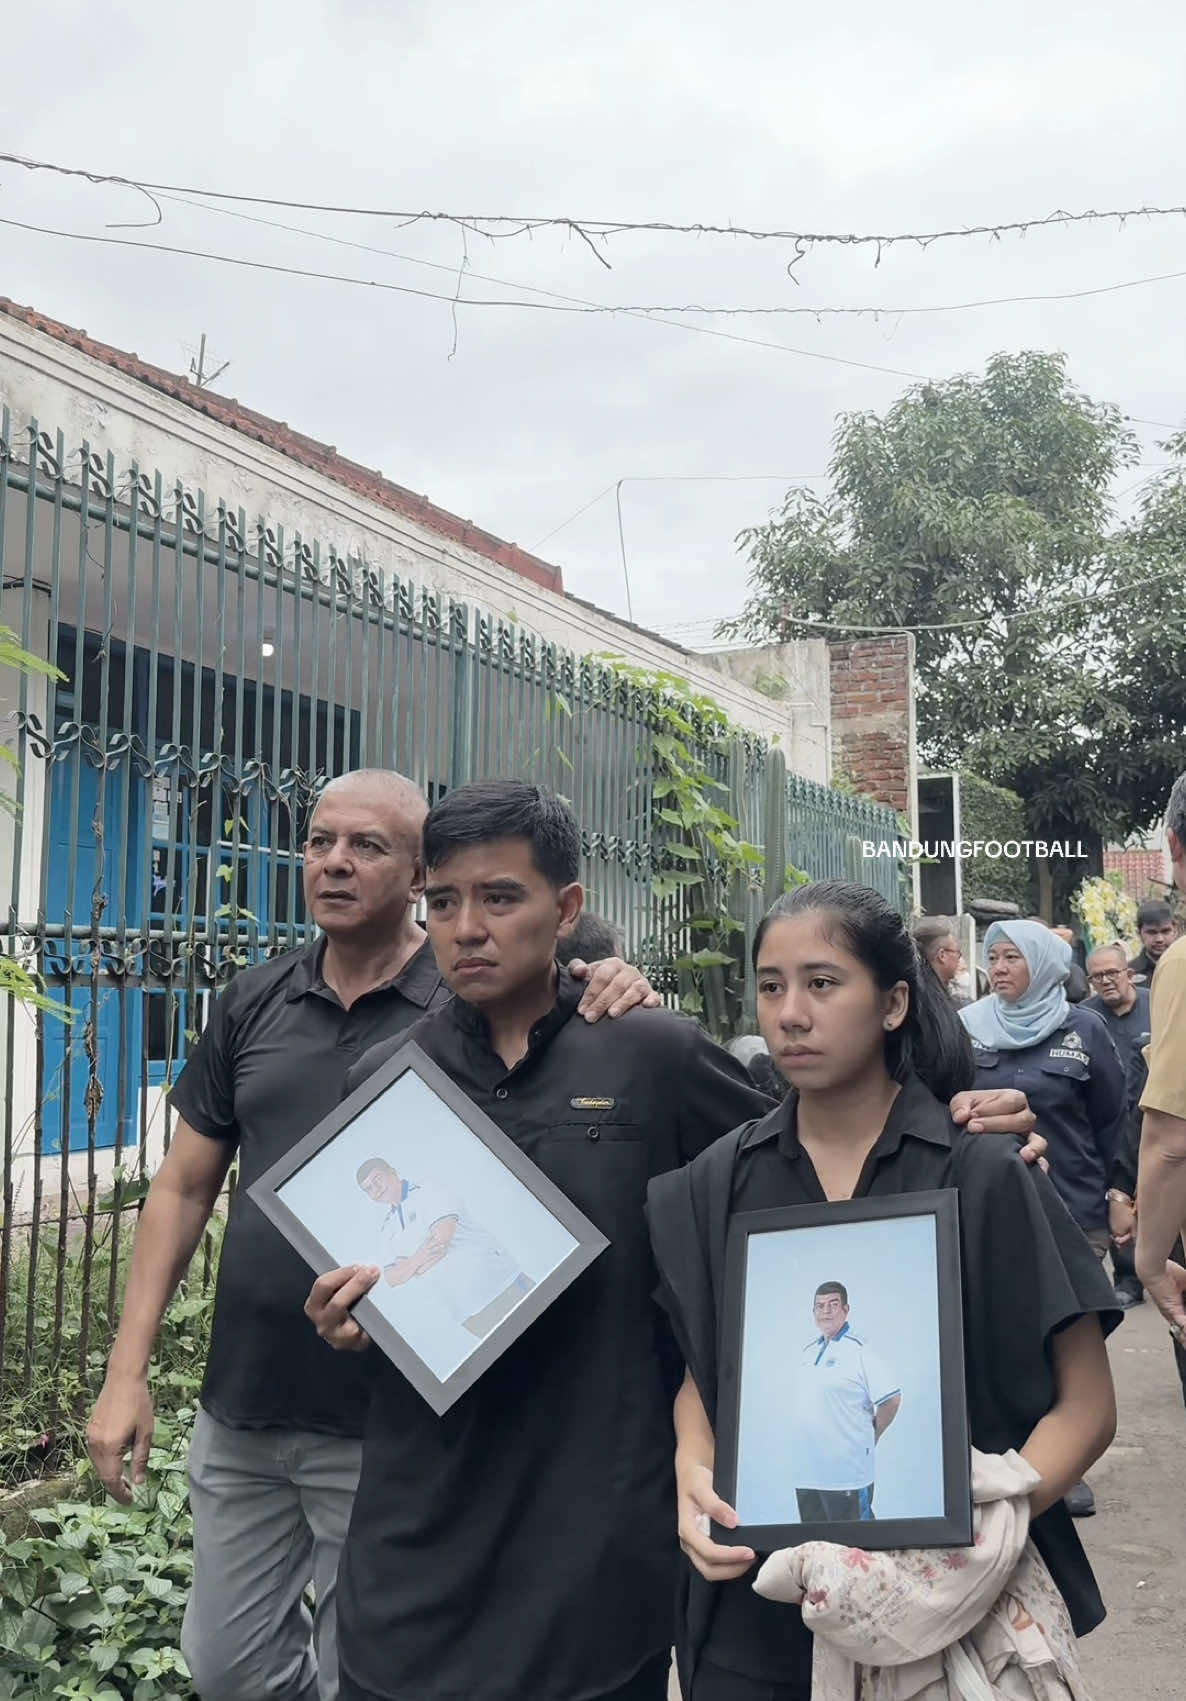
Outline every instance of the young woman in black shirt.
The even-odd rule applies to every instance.
[[[707,1520],[732,1528],[738,1517],[712,1490],[718,1361],[727,1225],[737,1211],[954,1186],[960,1193],[967,1387],[972,1442],[983,1453],[1018,1449],[1043,1479],[1031,1499],[1032,1533],[1081,1636],[1104,1617],[1095,1581],[1061,1498],[1112,1440],[1116,1410],[1103,1335],[1121,1318],[1089,1247],[1044,1174],[1022,1164],[1011,1141],[966,1136],[949,1119],[945,1101],[974,1080],[973,1054],[953,1006],[923,966],[902,919],[876,892],[829,881],[800,888],[777,901],[758,931],[754,951],[760,1025],[772,1057],[792,1089],[782,1106],[718,1141],[685,1169],[652,1182],[648,1206],[662,1299],[683,1349],[687,1370],[675,1409],[680,1543],[689,1559],[679,1651],[685,1701],[810,1701],[812,1642],[797,1608],[759,1598],[751,1589],[757,1554],[711,1540]]]

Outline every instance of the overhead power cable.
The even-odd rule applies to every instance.
[[[91,244],[119,246],[210,261],[239,268],[341,284],[447,303],[452,310],[459,306],[534,308],[540,304],[520,301],[458,297],[456,293],[441,293],[381,280],[365,279],[176,245],[49,227],[9,218],[0,218],[0,226]],[[740,344],[783,352],[803,358],[910,379],[925,381],[929,375],[910,370],[893,368],[862,360],[794,347],[775,341],[750,337],[705,326],[690,325],[651,314],[642,315],[646,322],[672,325],[695,334],[714,336]]]
[[[675,314],[705,317],[867,317],[875,320],[966,311],[1010,305],[1049,303],[1083,299],[1186,278],[1186,269],[1075,290],[1029,294],[932,305],[807,306],[786,304],[766,307],[600,303],[479,272],[466,265],[465,277],[563,304],[563,310],[590,315],[637,315]],[[188,196],[158,190],[160,200],[262,227],[302,236],[344,248],[391,258],[400,262],[455,275],[456,265],[429,260],[298,225],[242,212]],[[498,304],[527,306],[532,304],[520,302]],[[470,304],[461,296],[458,305]]]
[[[741,239],[794,244],[796,254],[787,267],[792,270],[811,248],[822,246],[874,246],[878,260],[888,247],[905,244],[927,247],[938,241],[1025,234],[1032,229],[1168,217],[1186,215],[1186,205],[1143,205],[1117,209],[1055,210],[1049,214],[915,232],[817,232],[783,227],[763,228],[701,221],[627,220],[553,214],[543,215],[468,213],[312,201],[163,182],[103,172],[91,167],[72,167],[11,152],[0,152],[0,160],[31,170],[129,188],[151,197],[155,193],[188,194],[206,199],[339,215],[387,218],[405,227],[423,223],[443,223],[495,240],[551,229],[582,238],[605,267],[611,264],[595,244],[614,236],[640,233]]]

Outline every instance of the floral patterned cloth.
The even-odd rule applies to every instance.
[[[754,1587],[762,1596],[801,1605],[804,1622],[815,1633],[812,1701],[1089,1701],[1077,1664],[1076,1643],[1064,1603],[1029,1537],[1028,1497],[1040,1478],[1016,1452],[985,1456],[972,1450],[974,1546],[964,1549],[915,1549],[872,1553],[816,1541],[773,1553],[760,1568]]]

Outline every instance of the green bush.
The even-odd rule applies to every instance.
[[[33,1281],[32,1341],[26,1342],[25,1321],[30,1273],[29,1244],[17,1246],[10,1271],[7,1314],[8,1334],[3,1380],[0,1384],[0,1491],[42,1477],[69,1472],[84,1451],[85,1416],[101,1385],[114,1322],[106,1307],[112,1254],[110,1216],[106,1216],[95,1234],[89,1288],[84,1276],[84,1245],[80,1235],[69,1240],[63,1260],[60,1333],[55,1331],[59,1230],[53,1222],[42,1225]],[[195,1400],[206,1356],[212,1307],[203,1277],[216,1260],[222,1225],[215,1217],[205,1243],[196,1256],[189,1278],[164,1317],[154,1353],[153,1390],[158,1409],[165,1415]],[[131,1223],[125,1223],[117,1253],[117,1295],[122,1293],[132,1242]],[[89,1307],[88,1349],[82,1362],[82,1319]]]
[[[157,1421],[146,1481],[127,1508],[107,1499],[82,1449],[85,1414],[105,1370],[107,1318],[96,1304],[93,1339],[83,1376],[78,1369],[82,1242],[69,1246],[63,1271],[65,1304],[61,1363],[55,1365],[52,1344],[57,1234],[50,1235],[40,1250],[34,1287],[35,1317],[32,1358],[26,1378],[22,1342],[11,1364],[13,1382],[0,1400],[0,1462],[10,1482],[27,1480],[35,1463],[45,1471],[72,1471],[78,1485],[72,1497],[28,1514],[26,1527],[0,1534],[0,1701],[195,1701],[180,1649],[181,1622],[192,1576],[192,1526],[187,1499],[186,1460],[207,1348],[214,1296],[201,1278],[217,1248],[221,1228],[216,1218],[206,1249],[195,1261],[192,1284],[180,1291],[162,1322],[151,1381]],[[120,1277],[130,1248],[130,1234],[120,1249]],[[27,1249],[22,1255],[27,1292]]]
[[[192,1701],[193,1692],[180,1650],[181,1622],[192,1576],[192,1525],[187,1502],[186,1457],[195,1411],[188,1405],[158,1424],[146,1481],[128,1508],[107,1500],[70,1500],[31,1514],[34,1532],[0,1540],[0,1701]],[[89,1466],[81,1460],[76,1468],[81,1488],[94,1486]]]

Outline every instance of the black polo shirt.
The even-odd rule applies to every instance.
[[[251,968],[239,973],[215,1002],[208,1025],[171,1093],[172,1106],[196,1132],[238,1147],[239,1184],[229,1210],[218,1276],[210,1351],[201,1396],[202,1406],[218,1421],[234,1428],[277,1428],[356,1437],[363,1431],[371,1375],[367,1360],[334,1351],[319,1339],[302,1312],[313,1280],[309,1267],[246,1195],[250,1184],[340,1102],[347,1070],[376,1040],[405,1030],[448,996],[427,941],[394,980],[366,994],[347,1011],[321,976],[324,939]]]
[[[1106,1330],[1120,1321],[1113,1293],[1089,1247],[1044,1174],[1025,1165],[1010,1138],[964,1134],[919,1079],[911,1076],[903,1086],[861,1172],[853,1197],[882,1196],[956,1186],[960,1196],[966,1350],[965,1371],[972,1442],[981,1451],[994,1453],[1021,1446],[1054,1400],[1049,1340],[1085,1312],[1098,1312]],[[732,1214],[826,1201],[814,1167],[797,1136],[797,1094],[737,1136],[732,1162],[725,1141],[679,1177],[667,1177],[652,1190],[649,1209],[666,1304],[714,1424],[716,1395],[715,1346],[721,1324],[724,1253],[728,1217]],[[753,1575],[713,1587],[692,1575],[688,1613],[696,1645],[683,1654],[692,1668],[699,1658],[770,1684],[785,1684],[788,1701],[811,1701],[811,1638],[797,1609],[753,1594]],[[1080,1634],[1103,1617],[1094,1577],[1062,1503],[1034,1522],[1033,1535],[1063,1593]],[[727,1212],[717,1212],[712,1196],[722,1186],[731,1188]]]
[[[390,1701],[573,1701],[614,1691],[673,1641],[677,1559],[671,1406],[682,1366],[652,1295],[656,1282],[643,1210],[648,1180],[694,1156],[718,1135],[769,1106],[736,1063],[694,1023],[664,1010],[637,1010],[591,1026],[574,1015],[581,990],[562,972],[556,1006],[534,1029],[526,1057],[510,1072],[491,1047],[484,1018],[459,1000],[426,1019],[411,1036],[609,1238],[610,1247],[441,1419],[378,1352],[360,1485],[339,1574],[337,1612],[341,1669],[363,1693]],[[351,1090],[398,1047],[377,1046],[349,1076]]]

